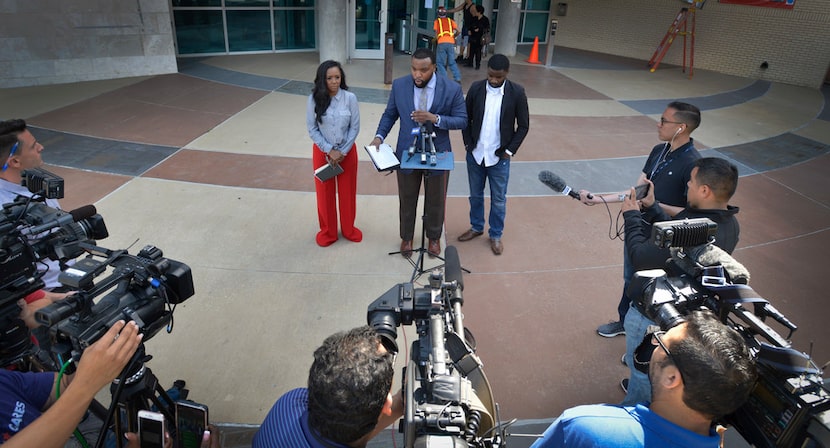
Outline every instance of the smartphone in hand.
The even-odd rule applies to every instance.
[[[181,400],[176,402],[176,436],[178,448],[199,448],[201,445],[203,434],[208,425],[208,408],[204,405],[190,401]]]
[[[650,184],[646,183],[645,184],[639,185],[635,187],[636,199],[640,200],[647,196],[648,192],[649,192]]]
[[[166,431],[164,414],[145,410],[139,410],[138,415],[138,425],[140,448],[164,448],[164,440]]]

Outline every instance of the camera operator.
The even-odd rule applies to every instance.
[[[685,317],[686,321],[665,331],[648,334],[638,350],[638,360],[649,375],[653,397],[653,402],[627,407],[620,405],[592,405],[580,406],[566,410],[531,447],[593,447],[602,446],[627,447],[721,447],[721,437],[713,427],[713,421],[732,412],[744,403],[754,386],[757,375],[749,349],[739,333],[723,324],[709,311],[694,311]]]
[[[668,104],[657,124],[658,138],[665,143],[657,145],[653,148],[634,185],[640,186],[649,182],[652,190],[656,184],[659,190],[656,194],[661,206],[669,215],[673,216],[681,211],[687,201],[686,192],[686,184],[690,177],[693,162],[701,157],[695,146],[691,133],[698,128],[701,122],[701,112],[696,106],[683,102],[675,101]],[[604,337],[613,337],[624,334],[623,322],[631,300],[626,294],[626,289],[635,271],[632,267],[628,254],[624,251],[624,286],[618,306],[619,319],[597,327],[597,333]],[[606,204],[614,202],[623,202],[629,192],[623,191],[615,193],[592,194],[585,190],[579,190],[580,200],[584,205]]]
[[[708,218],[718,224],[716,238],[714,244],[730,254],[735,248],[739,240],[740,227],[736,218],[739,208],[727,205],[736,190],[738,181],[738,169],[725,159],[709,157],[696,160],[693,166],[687,190],[688,206],[674,217],[674,219],[695,218]],[[651,223],[673,219],[669,215],[663,211],[654,197],[654,185],[640,204],[631,195],[623,204],[622,209],[625,222],[625,249],[635,271],[665,267],[665,262],[670,256],[669,248],[661,249],[650,241]],[[626,349],[625,360],[631,371],[627,384],[625,378],[622,383],[627,395],[622,404],[631,405],[649,400],[650,396],[647,376],[633,368],[632,357],[634,350],[647,332],[647,328],[654,323],[647,318],[634,306],[630,306],[624,320],[624,326],[626,334]],[[644,208],[641,214],[640,205]]]
[[[287,392],[274,404],[253,440],[253,448],[308,448],[363,447],[377,434],[403,415],[403,399],[400,393],[392,395],[391,390],[394,373],[394,355],[385,349],[378,334],[369,325],[330,335],[314,353],[314,360],[309,372],[307,388],[299,388]]]
[[[0,122],[0,160],[3,164],[0,173],[0,205],[13,202],[19,196],[32,197],[33,195],[26,187],[22,186],[22,173],[28,169],[39,168],[44,164],[41,155],[44,148],[37,140],[28,129],[25,121],[20,118]],[[34,292],[25,298],[32,316],[35,311],[67,296],[63,285],[57,280],[60,273],[60,263],[54,260],[46,259],[36,264],[39,271],[45,271],[41,279],[44,283],[44,290]],[[48,337],[44,329],[35,329],[39,326],[31,319],[23,319],[43,347],[48,349]],[[57,199],[46,199],[45,204],[51,208],[61,209]]]
[[[31,133],[28,129],[25,121],[21,119],[14,119],[0,122],[0,161],[3,165],[0,171],[0,205],[13,202],[18,196],[32,197],[34,195],[27,188],[21,185],[23,172],[28,169],[39,168],[44,164],[41,155],[44,148]],[[60,272],[59,261],[44,260],[37,265],[39,270],[47,269],[42,278],[47,292],[62,287],[58,279]],[[45,204],[51,208],[61,209],[57,199],[46,199]],[[50,299],[57,299],[62,297],[50,297]]]
[[[97,392],[116,378],[132,357],[144,336],[138,333],[138,326],[133,322],[118,321],[97,341],[84,351],[76,371],[72,377],[62,377],[60,384],[61,395],[58,399],[58,376],[55,372],[33,373],[22,373],[0,369],[0,426],[3,432],[0,436],[0,443],[10,447],[62,447],[84,415]]]

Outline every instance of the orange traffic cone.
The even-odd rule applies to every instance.
[[[542,64],[539,60],[538,50],[539,42],[538,36],[536,36],[528,59],[527,62],[535,64]]]

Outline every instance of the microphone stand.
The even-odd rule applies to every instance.
[[[422,178],[422,184],[426,186],[426,178],[429,172],[426,165],[434,167],[437,165],[437,151],[434,142],[436,136],[432,122],[420,123],[417,134],[413,131],[414,138],[409,148],[407,162],[417,153],[420,155],[420,164],[425,166],[420,170]],[[413,267],[413,271],[410,282],[413,282],[429,270],[424,268],[424,254],[428,252],[426,245],[426,236],[425,234],[427,217],[426,212],[422,217],[421,246],[412,250],[418,253],[418,258],[414,260],[410,257],[407,259]],[[439,255],[432,256],[443,262],[437,266],[430,268],[429,271],[440,268],[444,266],[445,259]],[[387,253],[390,255],[401,254],[400,250]],[[462,267],[465,272],[470,273],[470,271]]]

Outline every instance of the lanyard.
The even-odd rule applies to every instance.
[[[685,149],[684,149],[678,154],[670,159],[667,158],[672,151],[668,151],[671,145],[667,142],[661,154],[660,158],[656,161],[654,166],[649,177],[648,176],[649,180],[653,180],[656,175],[672,162],[675,158],[680,156],[691,149],[694,145],[687,144]]]

